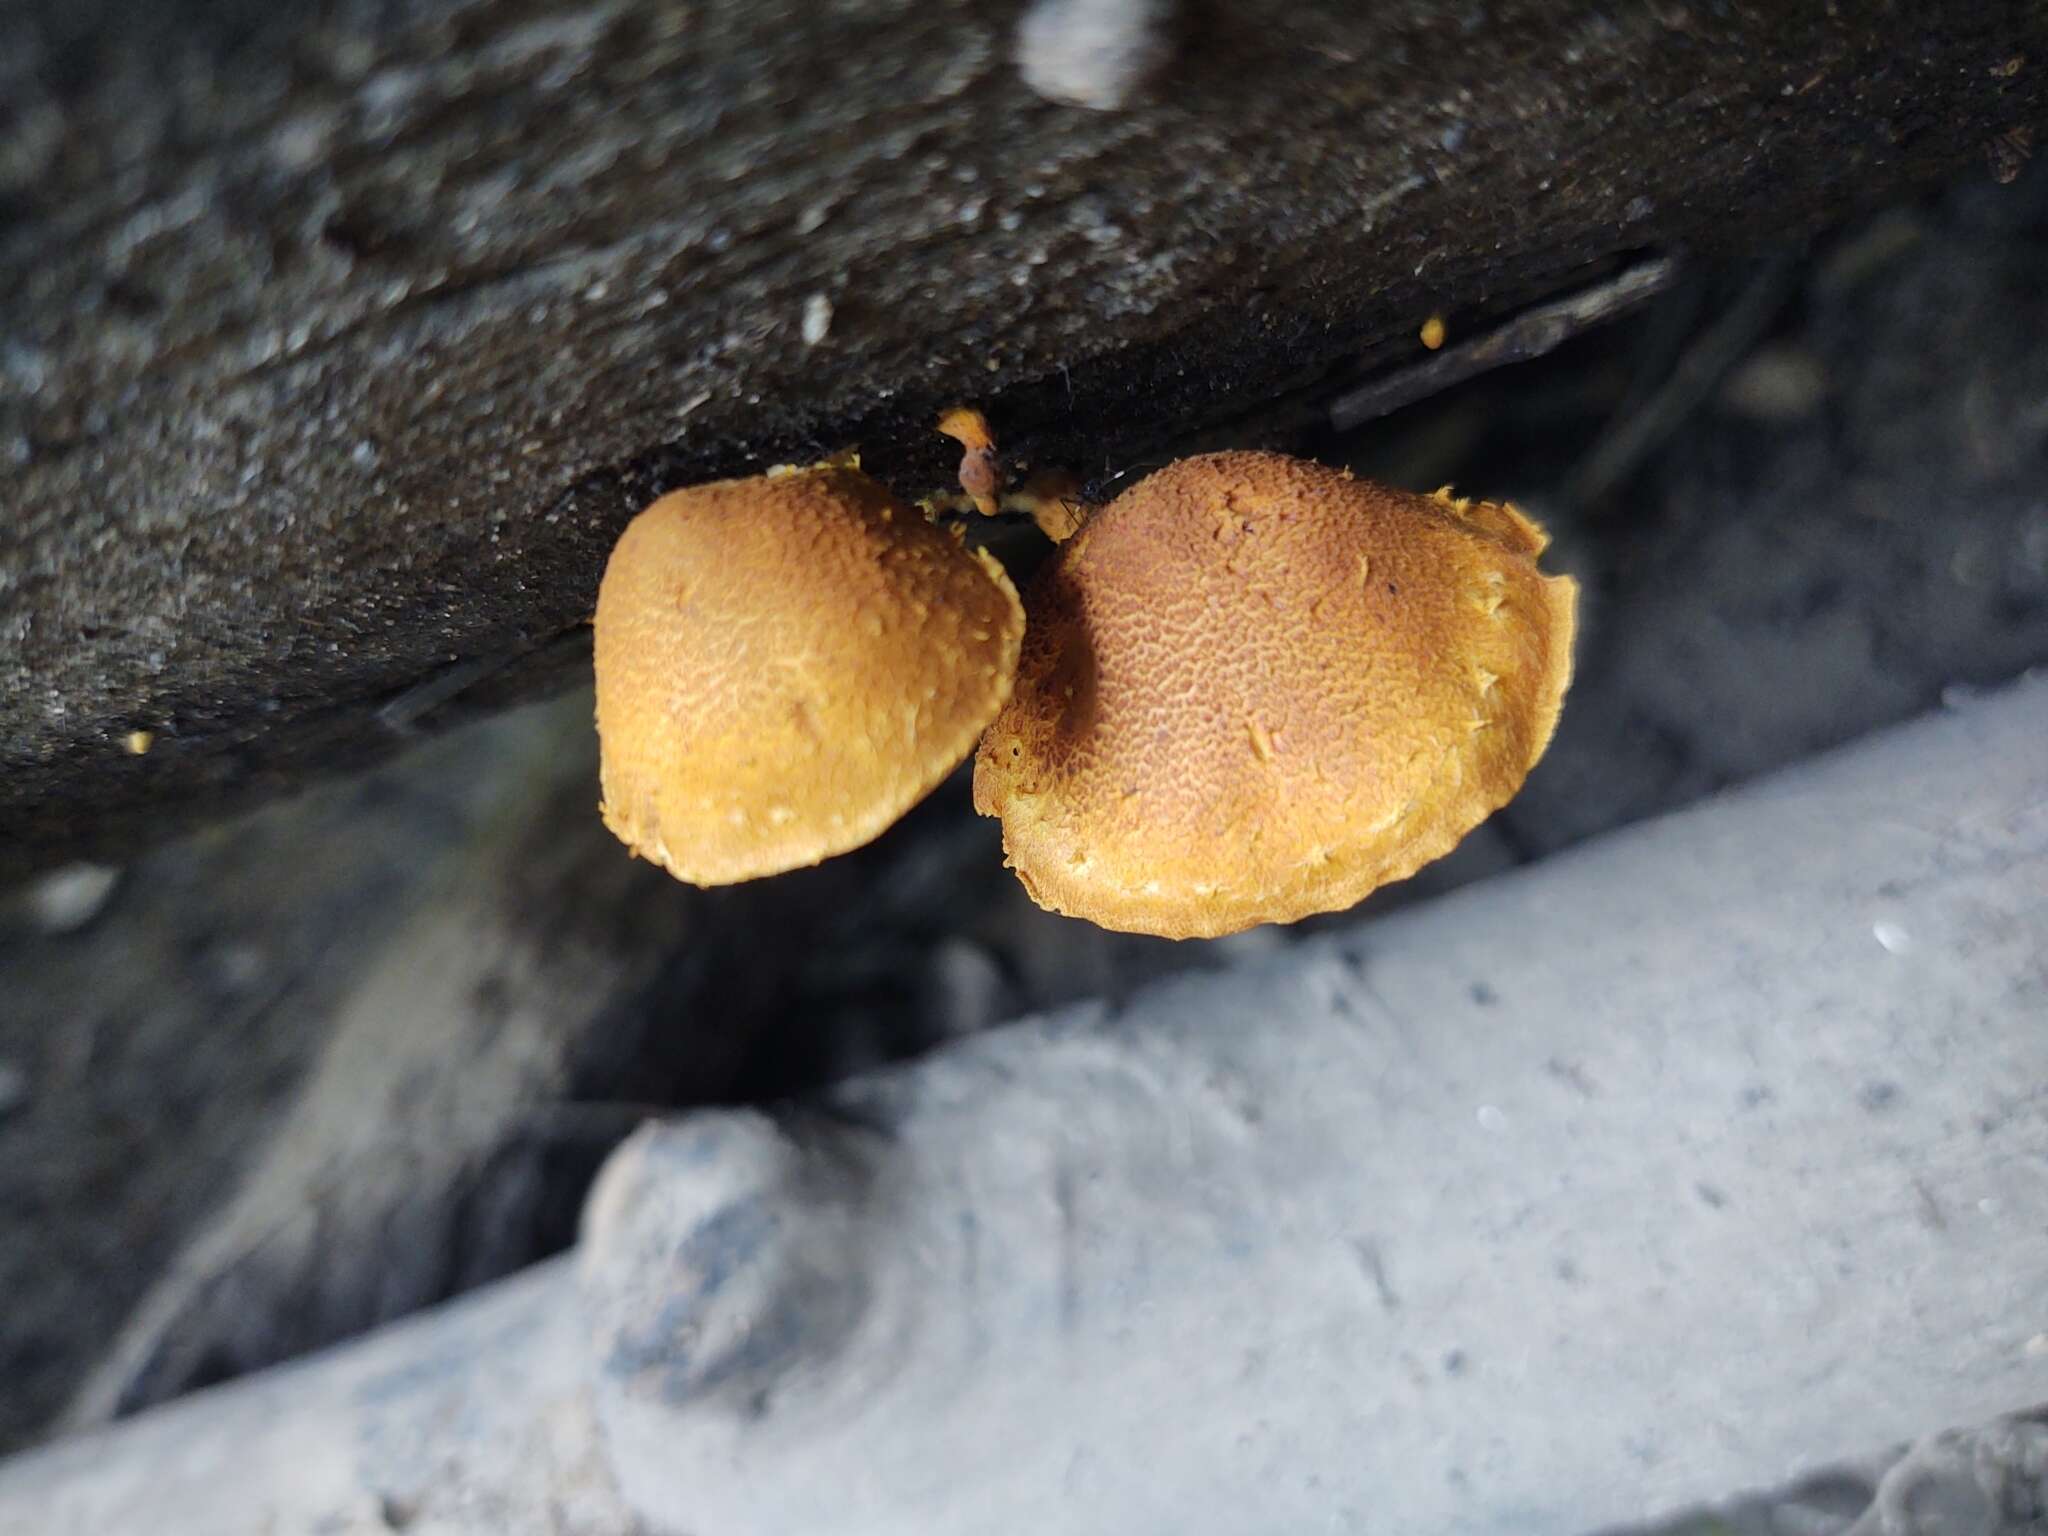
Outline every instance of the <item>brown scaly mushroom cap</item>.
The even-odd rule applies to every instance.
[[[975,807],[1002,820],[1007,855],[1038,904],[1109,928],[1172,937],[1213,936],[1343,908],[1449,851],[1471,828],[1512,797],[1550,740],[1570,675],[1576,584],[1536,569],[1547,535],[1516,508],[1394,490],[1283,455],[1239,451],[1185,459],[1143,480],[1093,516],[1034,583],[1015,693],[982,741],[975,769]]]
[[[906,508],[856,468],[833,466],[701,485],[660,498],[630,524],[608,560],[595,613],[595,657],[604,823],[633,850],[694,885],[726,884],[806,866],[869,842],[927,794],[962,760],[1010,694],[1025,620],[1017,594],[998,563]]]

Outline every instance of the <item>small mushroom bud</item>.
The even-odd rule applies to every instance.
[[[959,486],[983,516],[998,514],[1003,478],[995,444],[985,417],[980,411],[965,407],[956,407],[942,414],[937,424],[937,431],[961,443],[964,450],[958,472]]]
[[[1079,530],[1093,510],[1083,499],[1081,482],[1077,476],[1066,470],[1048,469],[1030,474],[1022,485],[1004,495],[1002,505],[1005,511],[1019,511],[1028,514],[1052,543],[1063,543]]]
[[[1571,579],[1538,571],[1545,533],[1515,507],[1399,491],[1283,455],[1236,452],[1185,459],[1141,481],[1091,517],[1033,583],[1016,689],[978,749],[974,786],[976,809],[1001,819],[1007,858],[1039,905],[1114,929],[1177,937],[1212,936],[1343,908],[1440,856],[1515,793],[1551,738],[1570,676],[1576,589]]]
[[[660,498],[630,524],[608,559],[594,620],[603,820],[628,847],[694,885],[723,885],[813,864],[873,840],[960,764],[1010,694],[1024,625],[1020,600],[999,563],[899,503],[885,488],[847,464],[701,485]]]

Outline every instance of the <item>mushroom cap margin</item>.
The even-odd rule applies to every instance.
[[[1440,856],[1513,795],[1551,740],[1571,674],[1576,583],[1536,569],[1545,533],[1515,507],[1395,490],[1281,454],[1223,453],[1181,460],[1132,487],[1088,523],[1033,584],[1016,690],[983,739],[974,771],[976,809],[1002,820],[1007,858],[1038,904],[1114,929],[1172,937],[1209,937],[1344,908]]]
[[[723,885],[807,866],[872,841],[958,766],[1010,695],[1025,621],[1017,593],[998,562],[900,504],[885,488],[849,465],[695,485],[657,500],[634,519],[613,549],[601,585],[594,624],[603,821],[630,848],[693,885]]]

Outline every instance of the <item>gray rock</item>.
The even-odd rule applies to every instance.
[[[1114,110],[1127,105],[1164,67],[1172,54],[1175,0],[1038,0],[1019,23],[1016,47],[1019,72],[1032,89],[1049,99],[1096,110]]]
[[[983,1036],[778,1117],[743,1111],[648,1128],[617,1156],[593,1199],[579,1271],[597,1357],[597,1400],[623,1495],[657,1527],[729,1536],[796,1530],[994,1532],[1359,1528],[1555,1536],[1671,1510],[1943,1422],[1969,1421],[2048,1394],[2048,1369],[2012,1299],[2048,1294],[2048,1193],[2029,1171],[2043,1132],[2027,1094],[2046,1075],[2038,956],[2048,940],[2048,678],[1547,863],[1238,968]],[[1952,1477],[1901,1473],[1887,1483],[1917,1536],[1979,1536],[1999,1528],[2004,1498]]]

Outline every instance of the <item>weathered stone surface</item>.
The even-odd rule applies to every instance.
[[[2048,679],[2033,680],[1445,900],[1133,995],[1026,1020],[801,1106],[704,1112],[637,1133],[592,1195],[577,1275],[550,1266],[355,1344],[0,1465],[4,1536],[431,1530],[439,1533],[1185,1530],[1205,1536],[1319,1527],[1570,1536],[1807,1472],[1772,1508],[1664,1528],[1837,1535],[1911,1529],[1928,1536],[2038,1529],[2044,1441],[2026,1420],[1819,1481],[1835,1459],[2048,1396],[2048,1346],[2037,1311],[2048,1269],[2040,1010],[2048,913]]]
[[[839,7],[627,0],[270,4],[265,0],[31,0],[0,19],[0,813],[0,864],[102,852],[377,750],[396,734],[378,711],[423,682],[489,673],[437,717],[542,687],[588,609],[605,548],[632,510],[665,487],[851,442],[909,490],[946,475],[931,412],[963,395],[990,404],[1015,451],[1100,469],[1325,372],[1433,312],[1491,314],[1639,248],[1749,245],[1983,158],[1992,138],[2041,119],[2048,15],[2022,0],[1912,14],[1874,2],[1825,7],[1612,6],[1584,0],[1382,6],[1261,0],[1211,7],[1152,92],[1126,112],[1083,112],[1039,100],[1010,67],[1012,13],[960,0],[865,0]]]
[[[1378,1530],[1561,1536],[1659,1516],[1945,1424],[1973,1422],[2048,1398],[2048,1345],[2034,1300],[2048,1283],[2048,1188],[2039,1177],[2048,912],[2048,677],[2039,677],[1435,902],[1298,945],[1288,956],[991,1032],[900,1071],[848,1081],[811,1108],[707,1113],[642,1130],[616,1153],[590,1196],[578,1273],[596,1342],[597,1400],[621,1493],[658,1529],[740,1536],[797,1530],[1007,1532]],[[2032,1431],[1982,1443],[1986,1482],[1970,1487],[1971,1453],[1931,1457],[1880,1491],[1869,1532],[1988,1536],[2038,1511],[2042,1444]]]

